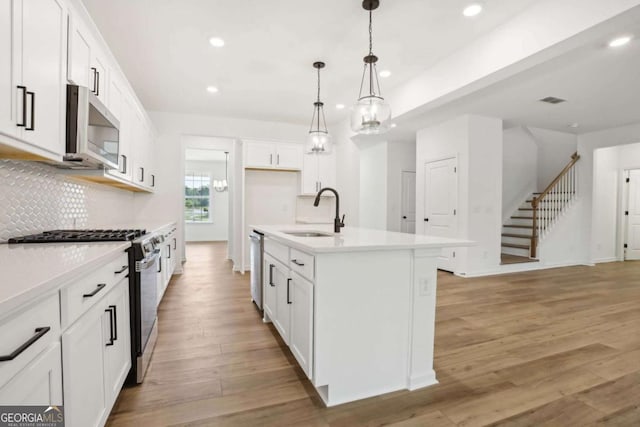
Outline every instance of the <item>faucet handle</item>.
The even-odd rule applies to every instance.
[[[340,224],[341,227],[344,227],[345,225],[344,220],[345,222],[345,214],[343,214]]]

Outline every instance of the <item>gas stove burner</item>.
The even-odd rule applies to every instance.
[[[46,231],[42,233],[8,239],[10,244],[25,243],[54,243],[77,242],[95,242],[118,241],[132,241],[146,234],[146,230],[142,229],[89,229],[85,230],[56,230]]]

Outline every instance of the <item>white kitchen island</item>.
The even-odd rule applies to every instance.
[[[472,245],[468,241],[347,227],[336,235],[332,226],[294,225],[251,226],[265,235],[263,302],[265,322],[272,322],[327,405],[331,406],[402,389],[412,390],[437,383],[433,362],[437,269],[437,258],[444,247],[459,247]],[[316,232],[322,236],[295,235],[290,233]]]

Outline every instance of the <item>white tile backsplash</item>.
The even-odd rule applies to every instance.
[[[67,228],[93,228],[105,223],[126,223],[135,219],[133,193],[108,187],[78,181],[61,173],[58,169],[41,163],[6,160],[0,160],[0,242],[5,242],[11,237],[40,232],[48,229]]]

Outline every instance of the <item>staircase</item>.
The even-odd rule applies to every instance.
[[[576,152],[571,157],[571,161],[543,192],[531,194],[526,200],[512,215],[503,226],[501,242],[501,251],[503,255],[503,264],[508,263],[528,262],[537,261],[539,241],[543,239],[567,209],[575,200],[577,196],[577,172],[575,165],[580,157]]]

